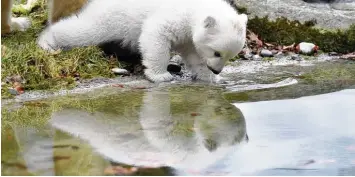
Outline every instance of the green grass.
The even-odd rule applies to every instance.
[[[33,12],[20,16],[28,16],[32,19],[32,24],[31,28],[24,32],[14,32],[6,36],[1,37],[2,43],[1,66],[1,78],[4,83],[5,78],[14,75],[20,75],[25,79],[26,83],[24,84],[25,90],[35,90],[69,88],[75,86],[74,78],[73,75],[80,75],[81,79],[91,78],[99,76],[106,77],[112,77],[114,76],[110,69],[118,65],[117,60],[110,60],[104,57],[101,50],[97,47],[87,47],[75,48],[68,51],[64,51],[54,54],[47,53],[37,46],[36,41],[40,33],[45,27],[47,16],[47,12],[44,4],[38,4]],[[6,88],[12,85],[4,85],[2,88],[2,98],[10,96]]]

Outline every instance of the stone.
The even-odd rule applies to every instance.
[[[264,59],[259,55],[254,55],[253,54],[252,59],[258,61]]]
[[[340,55],[336,52],[329,52],[328,55],[331,56],[337,56]]]
[[[245,54],[244,54],[242,58],[243,59],[248,60],[252,59],[253,55],[249,53]]]
[[[303,59],[299,56],[301,55],[296,54],[292,54],[294,55],[291,55],[291,59],[293,60],[300,61]]]
[[[273,54],[270,50],[264,49],[262,49],[260,53],[261,56],[264,57],[272,57],[273,55]]]
[[[111,69],[112,72],[119,75],[129,75],[129,73],[126,69],[118,68],[115,68]]]

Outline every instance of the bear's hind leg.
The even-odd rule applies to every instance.
[[[101,24],[94,20],[78,17],[74,15],[70,17],[62,20],[46,28],[40,35],[36,43],[43,49],[52,52],[59,49],[70,49],[75,47],[94,46],[98,45],[105,42],[109,41],[115,38],[114,29],[108,30],[104,27],[100,26]]]

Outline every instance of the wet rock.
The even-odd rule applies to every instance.
[[[331,56],[337,56],[340,55],[336,52],[329,52],[328,55]]]
[[[291,57],[292,60],[301,61],[302,60],[301,56],[298,54],[295,54],[291,55]]]
[[[126,69],[118,68],[115,68],[111,69],[112,72],[119,75],[129,75],[129,73]]]
[[[252,58],[254,60],[259,61],[263,59],[260,55],[253,55]]]
[[[273,54],[270,50],[264,49],[262,49],[260,53],[261,56],[264,57],[272,57],[273,55]]]
[[[343,55],[339,58],[343,59],[350,60],[355,60],[355,52],[353,53],[351,53]]]
[[[274,56],[278,58],[280,58],[284,56],[283,52],[279,52],[274,55]]]

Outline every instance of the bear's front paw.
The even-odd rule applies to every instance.
[[[56,45],[55,43],[55,39],[52,32],[50,30],[46,30],[42,32],[38,39],[37,44],[44,50],[51,52],[53,52],[59,49]]]
[[[145,75],[148,80],[155,83],[166,82],[173,80],[173,76],[168,72],[158,74],[152,70],[150,69],[146,69],[145,71]]]
[[[19,17],[15,18],[11,18],[11,30],[16,31],[24,31],[28,29],[31,25],[31,22],[29,18],[25,17]]]
[[[194,75],[196,76],[192,78],[195,80],[203,81],[205,82],[209,82],[216,83],[217,81],[217,75],[213,74],[213,73],[209,74],[200,74]]]

